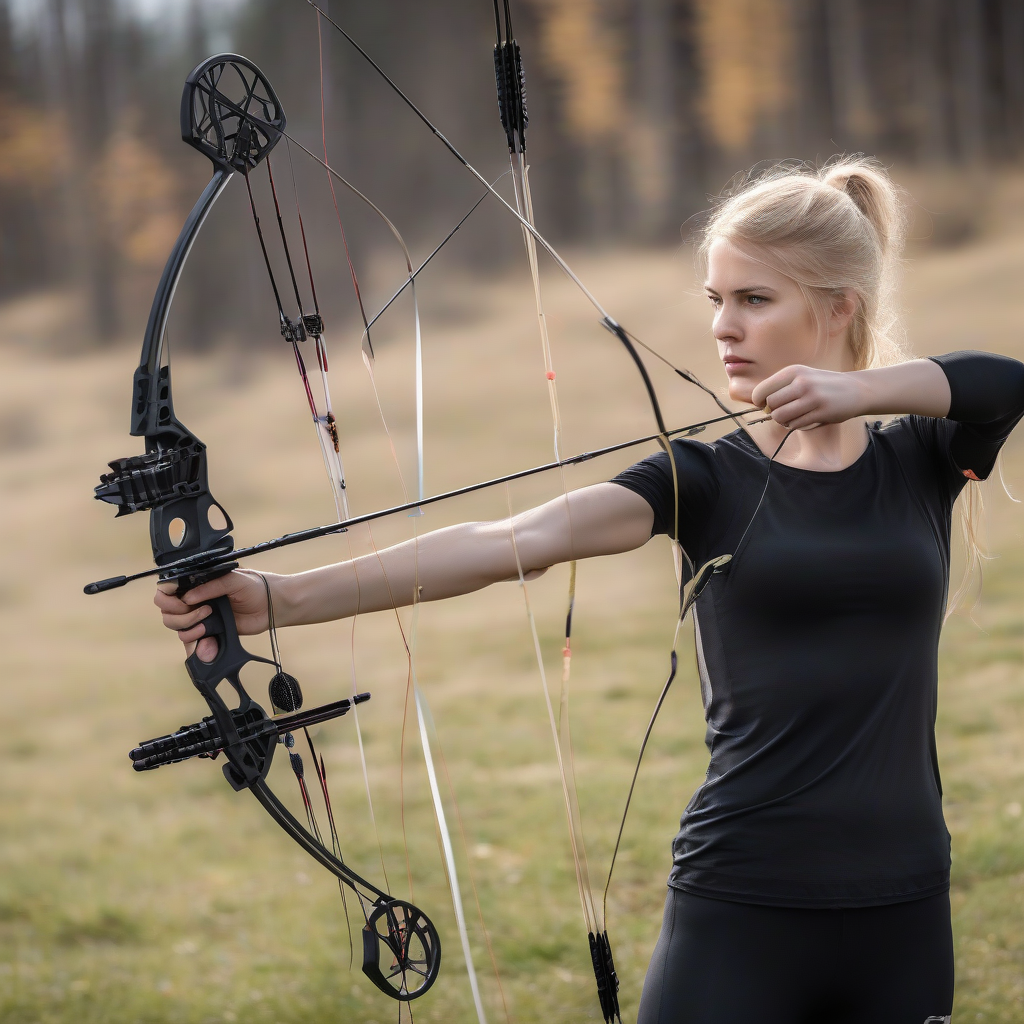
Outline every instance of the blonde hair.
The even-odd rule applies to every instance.
[[[703,231],[696,251],[700,268],[706,274],[708,252],[715,239],[726,238],[753,257],[795,281],[803,292],[821,335],[837,297],[849,288],[858,298],[848,336],[856,370],[902,361],[903,347],[895,298],[906,227],[906,217],[901,192],[878,161],[861,157],[836,157],[817,169],[804,164],[780,163],[757,175],[745,175],[738,186],[721,197]]]
[[[749,255],[795,281],[805,297],[821,338],[837,297],[848,288],[858,297],[848,336],[855,370],[890,365],[907,359],[896,298],[907,220],[902,192],[878,161],[861,156],[837,156],[817,168],[799,162],[781,162],[756,175],[749,173],[719,199],[701,233],[696,253],[700,272],[706,276],[709,249],[716,239],[726,238]],[[946,611],[950,615],[969,593],[973,579],[981,577],[983,553],[979,536],[983,505],[979,484],[970,481],[959,504],[960,525],[967,558],[963,578]]]

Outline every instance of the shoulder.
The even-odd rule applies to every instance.
[[[947,448],[955,430],[956,423],[946,418],[911,415],[905,415],[887,422],[877,421],[868,424],[868,429],[876,438],[905,452],[918,451],[922,453],[932,453],[938,449]]]
[[[722,493],[736,478],[753,477],[767,460],[743,431],[737,431],[710,442],[688,439],[675,440],[670,443],[672,458],[663,450],[649,456],[618,474],[612,481],[634,491],[647,500],[655,513],[654,533],[681,534],[680,539],[699,531],[713,511]]]
[[[703,478],[709,482],[719,479],[723,474],[766,461],[763,454],[742,430],[738,430],[710,442],[688,438],[671,441],[672,462],[663,449],[634,464],[615,477],[614,481],[628,486],[631,481],[645,480],[654,483],[673,483],[673,462],[677,473],[691,483]]]
[[[909,482],[917,487],[931,481],[954,498],[966,482],[966,477],[958,468],[950,452],[957,430],[957,424],[949,419],[914,415],[907,415],[883,424],[881,420],[868,426],[882,451],[897,459],[901,470],[910,477]]]

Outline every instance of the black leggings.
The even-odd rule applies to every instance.
[[[946,1024],[952,1011],[954,963],[948,893],[886,906],[831,910],[770,907],[705,898],[669,888],[662,930],[646,976],[637,1024]]]

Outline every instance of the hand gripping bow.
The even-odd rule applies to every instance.
[[[96,489],[96,497],[117,506],[117,516],[149,510],[152,552],[162,580],[176,582],[180,593],[235,569],[231,518],[209,490],[206,446],[175,417],[163,341],[171,302],[188,253],[209,211],[235,172],[246,173],[257,166],[277,144],[286,125],[284,110],[269,81],[252,62],[238,55],[222,54],[207,59],[187,77],[181,103],[181,138],[213,161],[214,174],[186,220],[161,276],[148,321],[139,366],[134,376],[130,434],[145,438],[145,454],[114,461]],[[265,782],[278,742],[309,725],[344,715],[369,693],[303,711],[298,687],[273,661],[250,654],[241,645],[228,597],[211,600],[212,614],[205,620],[206,634],[218,644],[214,659],[204,663],[194,652],[185,663],[193,683],[208,704],[211,714],[196,724],[181,727],[176,733],[140,744],[131,754],[135,770],[147,770],[192,757],[225,756],[224,775],[236,792],[248,788],[271,817],[294,841],[356,894],[364,915],[362,972],[384,993],[403,1002],[422,996],[435,981],[440,963],[440,941],[434,925],[416,906],[393,897],[348,868],[335,840],[331,849],[297,820]],[[240,680],[241,669],[251,662],[261,662],[279,669],[271,682],[271,701],[289,713],[272,718],[247,693]],[[231,709],[218,693],[217,686],[226,681],[235,692],[238,704]],[[316,770],[327,800],[322,764]],[[105,588],[89,586],[86,592],[95,593]],[[171,565],[189,559],[186,567]]]

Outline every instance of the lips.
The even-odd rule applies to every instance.
[[[724,357],[723,362],[727,375],[732,376],[741,373],[745,367],[751,365],[750,361],[741,359],[734,357]]]

